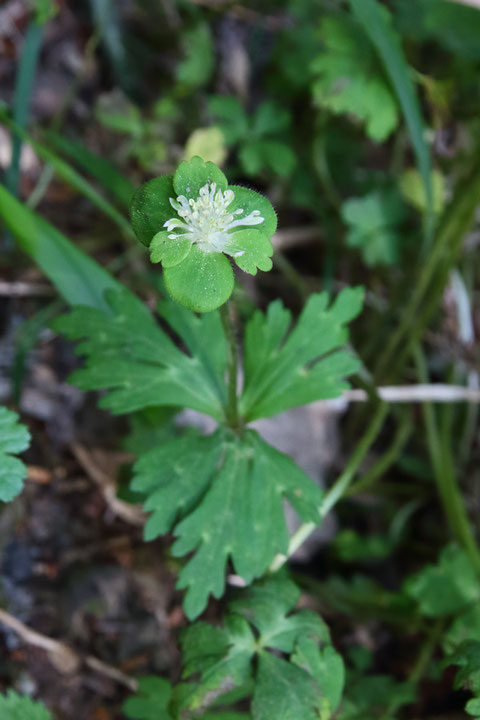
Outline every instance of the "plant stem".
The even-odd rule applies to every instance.
[[[426,402],[423,407],[428,446],[434,475],[442,505],[449,525],[453,535],[463,546],[476,570],[480,573],[480,552],[466,512],[461,493],[456,480],[454,464],[451,451],[447,444],[441,442],[437,419],[432,403]],[[427,382],[428,374],[425,358],[420,346],[416,345],[414,349],[414,357],[420,382]]]
[[[238,412],[237,389],[238,359],[238,350],[235,335],[235,329],[231,315],[230,304],[226,303],[220,307],[220,313],[225,336],[229,347],[228,368],[228,390],[227,403],[225,409],[225,415],[227,423],[232,429],[236,431],[240,429],[240,420]]]
[[[381,430],[389,408],[385,402],[379,402],[375,413],[366,431],[358,443],[345,469],[325,495],[322,503],[319,508],[319,515],[322,520],[346,493],[362,461]],[[281,568],[285,563],[298,549],[306,540],[318,525],[318,523],[309,522],[301,525],[291,537],[288,550],[286,555],[277,555],[269,568],[270,572],[274,572]]]
[[[413,430],[412,415],[408,412],[403,415],[390,446],[374,465],[355,483],[349,487],[347,494],[349,496],[364,492],[370,488],[378,478],[382,476],[397,460],[411,435]]]

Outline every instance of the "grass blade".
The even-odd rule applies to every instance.
[[[419,103],[410,74],[410,70],[397,37],[390,24],[384,8],[375,0],[350,0],[350,5],[355,16],[360,22],[375,48],[396,91],[409,132],[416,157],[418,167],[425,190],[426,202],[425,225],[425,243],[427,247],[432,243],[434,224],[433,195],[431,180],[431,162],[430,151],[424,137],[424,124]]]
[[[81,143],[65,137],[52,131],[48,131],[46,137],[49,144],[58,152],[63,154],[73,160],[77,165],[97,179],[122,205],[128,208],[134,191],[134,187],[129,179],[120,172],[106,159],[90,151]]]
[[[25,127],[27,123],[34,81],[37,67],[43,32],[43,27],[34,20],[29,26],[26,33],[16,79],[13,111],[15,123],[21,128]],[[7,186],[14,195],[18,195],[18,190],[20,174],[20,159],[22,138],[16,133],[12,138],[12,154],[10,166],[7,172],[6,182]]]
[[[105,290],[111,288],[119,290],[123,287],[104,269],[78,249],[59,231],[15,198],[7,189],[0,185],[0,216],[5,224],[15,237],[20,247],[31,256],[55,286],[62,297],[70,305],[86,305],[109,311],[108,306],[104,299]]]
[[[38,155],[51,166],[55,173],[78,192],[88,198],[90,202],[114,222],[127,237],[133,237],[133,233],[129,221],[108,201],[81,175],[69,164],[55,154],[41,143],[35,140],[24,130],[9,119],[5,108],[0,108],[0,121],[14,133],[23,140],[29,143]]]

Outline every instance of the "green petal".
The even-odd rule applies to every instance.
[[[185,260],[174,267],[165,268],[164,277],[166,288],[173,298],[186,307],[196,312],[207,312],[215,309],[227,301],[233,291],[234,283],[234,277],[232,268],[227,258],[219,253],[206,253],[200,250],[197,245],[193,245]]]
[[[183,161],[178,167],[173,178],[173,184],[175,191],[175,196],[184,195],[189,199],[197,199],[201,188],[206,184],[215,182],[220,190],[225,191],[228,185],[228,181],[222,171],[213,162],[204,162],[199,156],[195,156],[189,161]]]
[[[161,262],[164,268],[176,266],[185,259],[189,253],[192,246],[192,240],[186,237],[180,237],[175,239],[169,238],[170,233],[167,231],[160,231],[154,237],[150,246],[150,258],[152,263],[156,263]]]
[[[255,229],[260,231],[268,238],[272,237],[275,232],[277,225],[277,217],[274,209],[266,197],[250,189],[234,185],[228,187],[235,193],[235,197],[228,209],[232,212],[240,208],[245,212],[235,218],[240,219],[248,215],[254,210],[258,210],[264,219],[264,223],[255,226]]]
[[[224,248],[224,252],[232,257],[237,265],[244,271],[250,274],[255,275],[258,269],[265,271],[271,270],[272,266],[271,257],[273,253],[273,246],[269,239],[260,231],[256,229],[247,229],[234,232],[230,235],[228,245]]]
[[[133,197],[130,208],[130,215],[133,228],[139,240],[148,247],[152,239],[163,227],[165,222],[176,215],[168,199],[176,197],[174,190],[171,176],[162,176],[149,181],[138,188]]]

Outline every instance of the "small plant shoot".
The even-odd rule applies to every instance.
[[[0,10],[0,225],[0,720],[480,720],[480,121],[480,0],[286,0],[264,3],[196,0],[192,2],[9,0]]]

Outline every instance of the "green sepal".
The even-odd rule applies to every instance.
[[[273,207],[266,197],[250,189],[240,186],[232,185],[228,187],[233,191],[235,195],[234,199],[229,207],[229,211],[233,213],[238,209],[243,209],[243,214],[238,216],[240,218],[245,217],[255,210],[258,210],[264,219],[264,223],[255,226],[255,230],[260,231],[268,238],[273,236],[277,227],[277,216]]]
[[[185,236],[172,239],[168,236],[172,234],[167,231],[160,231],[154,237],[150,245],[150,259],[152,263],[156,263],[161,262],[164,268],[176,266],[186,258],[190,251],[192,246],[192,240]]]
[[[183,161],[178,167],[173,178],[173,185],[175,193],[175,197],[183,195],[187,198],[196,200],[199,196],[199,190],[207,184],[216,183],[218,189],[225,191],[228,186],[228,182],[223,172],[212,162],[204,162],[202,158],[195,156],[189,161]]]
[[[193,245],[185,260],[173,267],[167,267],[164,272],[164,277],[166,288],[173,298],[194,312],[209,312],[219,307],[227,301],[233,291],[234,283],[233,271],[230,263],[224,255],[217,253],[206,253],[200,250],[197,246]]]
[[[260,231],[256,229],[245,229],[232,233],[228,244],[224,248],[224,252],[232,257],[239,268],[252,275],[256,274],[258,269],[265,271],[272,269],[272,263],[273,247],[269,238]]]
[[[133,196],[130,208],[130,216],[133,229],[141,243],[148,247],[154,237],[164,226],[165,222],[176,215],[170,203],[170,198],[176,197],[173,186],[171,176],[161,176],[147,182],[137,189]]]

